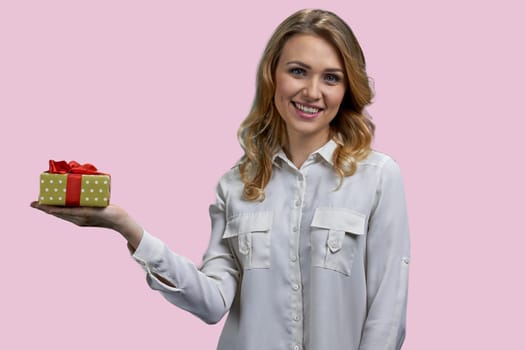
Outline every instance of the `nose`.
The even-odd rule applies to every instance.
[[[303,94],[305,98],[312,101],[319,100],[321,97],[321,89],[320,82],[316,79],[312,78],[305,81],[305,85],[303,89]]]

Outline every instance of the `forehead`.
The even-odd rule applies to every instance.
[[[314,66],[325,66],[331,68],[338,68],[342,70],[343,66],[339,51],[328,41],[318,36],[309,34],[296,34],[286,41],[283,48],[279,62],[285,64],[291,61],[299,61],[306,64]]]

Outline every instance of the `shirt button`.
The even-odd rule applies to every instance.
[[[298,315],[296,315],[292,318],[296,321],[299,321],[300,320],[300,316]]]
[[[299,290],[299,285],[295,283],[292,285],[292,289],[295,291]]]
[[[293,253],[290,257],[290,260],[293,262],[297,261],[297,256],[294,254]]]
[[[300,350],[300,346],[298,345],[294,345],[293,348],[293,350]]]
[[[296,200],[295,203],[295,207],[300,207],[301,203],[301,201],[300,200]]]
[[[298,227],[296,226],[293,227],[293,232],[296,232],[294,233],[298,232]]]

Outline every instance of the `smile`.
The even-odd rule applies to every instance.
[[[315,114],[322,110],[321,109],[316,107],[311,107],[300,104],[296,102],[293,102],[294,106],[301,111],[306,113],[309,114]]]

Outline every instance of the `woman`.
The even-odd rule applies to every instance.
[[[112,205],[104,209],[48,207],[32,203],[34,207],[79,225],[111,227],[124,236],[134,257],[146,270],[149,285],[163,294],[167,300],[210,323],[217,322],[230,311],[217,349],[232,350],[270,349],[314,350],[361,349],[400,349],[404,339],[409,253],[408,225],[402,182],[398,166],[389,156],[370,150],[374,126],[364,113],[364,107],[371,102],[372,94],[361,49],[350,28],[335,14],[320,10],[302,10],[292,15],[279,25],[268,43],[258,70],[256,94],[252,110],[239,129],[239,138],[245,154],[237,166],[223,176],[218,184],[216,203],[210,207],[212,230],[209,245],[200,268],[185,258],[172,252],[160,241],[145,231],[122,209]]]

